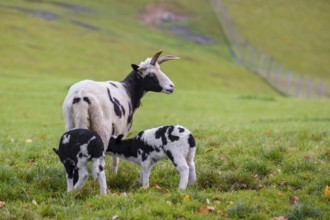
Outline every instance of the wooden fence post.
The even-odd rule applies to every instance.
[[[323,80],[321,80],[319,86],[319,98],[322,98],[324,95],[324,85]]]
[[[311,98],[313,94],[314,82],[314,80],[312,79],[310,79],[308,85],[308,97]]]
[[[267,74],[267,78],[270,79],[271,78],[271,74],[273,62],[273,57],[270,57],[269,60]]]
[[[260,75],[264,75],[264,70],[263,69],[265,58],[265,54],[264,51],[261,55],[259,60],[259,64],[258,71]]]
[[[301,90],[302,85],[303,85],[304,78],[305,77],[301,76],[297,83],[296,92],[295,91],[295,95],[297,98]]]

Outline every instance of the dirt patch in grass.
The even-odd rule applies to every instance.
[[[187,27],[180,25],[181,22],[189,21],[191,19],[189,16],[182,13],[174,12],[173,10],[167,9],[164,5],[160,4],[152,4],[147,5],[143,11],[139,14],[139,18],[142,23],[148,26],[151,26],[159,28],[163,28],[167,22],[172,24],[168,29],[169,32],[186,40],[194,42],[198,44],[214,44],[215,42],[214,40],[196,33],[195,33]]]

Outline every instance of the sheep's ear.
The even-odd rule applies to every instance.
[[[125,135],[121,134],[116,138],[116,141],[115,139],[116,144],[119,144],[124,136]]]
[[[58,156],[58,149],[53,148],[53,150]]]
[[[138,72],[139,70],[139,66],[135,64],[131,64],[131,66],[133,70]]]

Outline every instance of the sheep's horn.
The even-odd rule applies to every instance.
[[[177,60],[181,58],[175,56],[167,55],[168,56],[164,56],[160,58],[159,58],[157,62],[159,63],[157,64],[160,64],[166,61],[171,60]]]
[[[151,65],[155,65],[158,58],[162,52],[162,50],[159,51],[153,55],[153,56],[150,62]]]

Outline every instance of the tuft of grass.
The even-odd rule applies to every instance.
[[[310,205],[301,204],[297,204],[291,208],[289,213],[287,217],[290,220],[300,220],[314,218],[321,218],[322,216],[321,212],[317,208]]]
[[[227,209],[226,212],[228,216],[228,217],[233,218],[242,219],[250,217],[248,216],[255,212],[255,209],[248,204],[243,202],[239,202],[239,203],[232,206]]]

